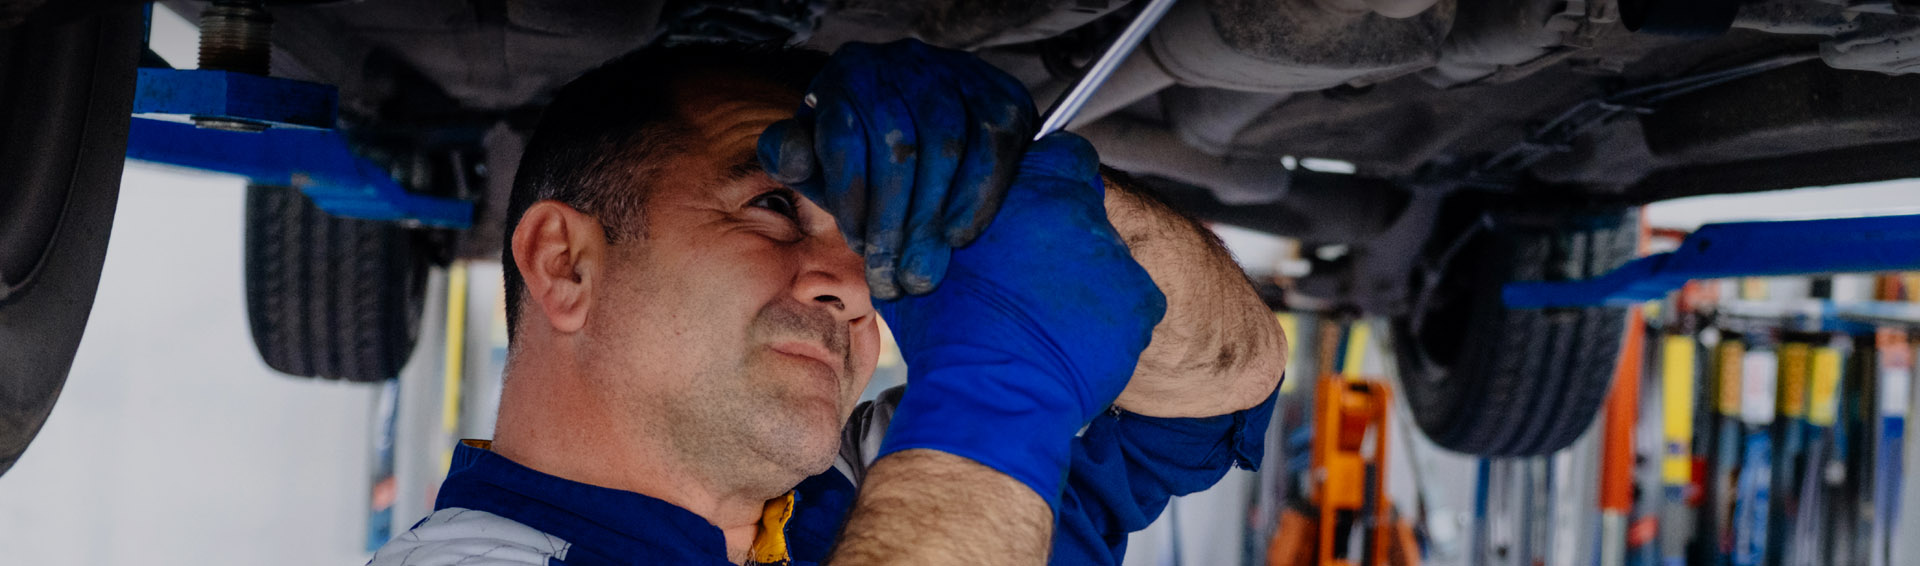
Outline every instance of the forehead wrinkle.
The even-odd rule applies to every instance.
[[[757,139],[761,130],[771,123],[793,116],[792,105],[784,101],[786,97],[774,96],[769,93],[747,92],[681,92],[677,114],[710,141],[721,143]]]
[[[727,171],[727,178],[731,181],[737,181],[764,174],[765,170],[759,160],[756,149],[751,146],[736,153]]]
[[[773,122],[792,117],[800,95],[790,89],[769,83],[761,79],[716,72],[678,78],[671,85],[677,115],[705,149],[707,155],[697,159],[708,172],[701,173],[714,184],[706,189],[710,195],[724,199],[733,193],[779,186],[768,176],[759,161],[757,151],[758,139],[762,131]]]

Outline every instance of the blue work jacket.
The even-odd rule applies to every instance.
[[[432,514],[376,552],[369,566],[500,565],[551,565],[728,564],[723,533],[703,518],[675,505],[638,493],[583,484],[533,470],[487,450],[485,441],[465,441],[457,448]],[[1204,490],[1235,466],[1255,469],[1262,459],[1263,439],[1275,402],[1272,396],[1261,405],[1229,415],[1196,419],[1146,417],[1114,410],[1100,416],[1076,439],[1067,488],[1057,510],[1051,564],[1120,564],[1128,533],[1145,528],[1165,507],[1169,497]],[[875,447],[891,412],[885,395],[880,402],[863,405],[849,427],[840,462],[827,472],[808,478],[787,495],[767,503],[749,562],[801,566],[823,562],[855,498],[856,483],[871,460],[860,457],[861,446]]]

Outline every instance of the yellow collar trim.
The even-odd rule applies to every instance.
[[[767,502],[751,549],[753,561],[760,564],[785,564],[791,560],[786,537],[786,526],[792,515],[796,496],[790,492],[785,495]]]

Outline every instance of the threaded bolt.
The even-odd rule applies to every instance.
[[[227,71],[265,76],[269,74],[271,59],[270,31],[273,21],[260,0],[215,0],[201,15],[198,67],[203,70]],[[194,117],[194,123],[200,127],[236,131],[257,132],[266,129],[267,125],[251,121],[212,117]]]
[[[269,39],[273,21],[259,0],[217,0],[202,13],[198,65],[200,69],[240,72],[266,76],[270,70],[271,50]]]

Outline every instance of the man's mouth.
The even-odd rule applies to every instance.
[[[825,347],[812,343],[793,341],[783,341],[771,344],[769,348],[778,353],[815,362],[825,367],[836,380],[841,377],[840,363],[845,357],[837,357]]]

